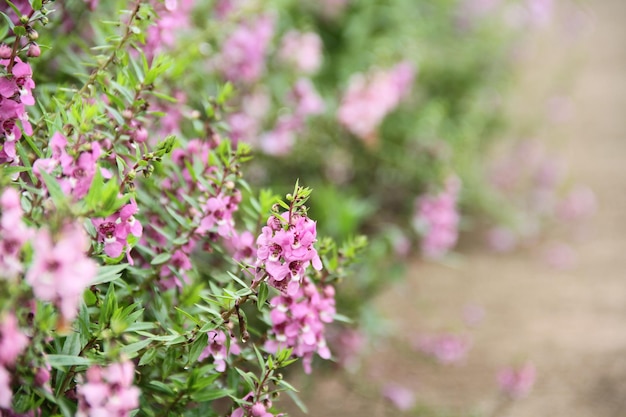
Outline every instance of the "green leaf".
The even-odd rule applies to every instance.
[[[269,290],[267,285],[265,282],[261,282],[261,283],[258,289],[257,298],[257,306],[259,311],[261,311],[264,307],[269,294]]]
[[[40,174],[53,201],[56,207],[59,209],[67,207],[67,198],[63,192],[57,180],[44,170],[40,170]]]
[[[132,343],[128,345],[124,346],[119,350],[123,353],[124,353],[128,354],[131,358],[135,356],[134,354],[148,346],[153,341],[150,339],[146,339],[136,342]]]
[[[47,361],[52,367],[57,369],[64,370],[64,367],[85,365],[86,366],[91,365],[94,363],[91,359],[78,356],[71,355],[51,354],[46,356]]]
[[[232,84],[233,83],[227,82],[222,88],[217,97],[217,103],[221,105],[225,103],[231,96],[234,91],[234,88]]]
[[[253,345],[254,351],[258,361],[260,369],[264,369],[266,365],[261,353],[258,349],[256,345]]]
[[[114,265],[100,266],[99,269],[98,274],[94,281],[91,282],[91,285],[96,285],[111,282],[116,280],[121,277],[121,272],[127,268],[128,264],[121,264],[119,265]]]
[[[208,345],[208,333],[200,333],[197,338],[192,344],[189,352],[188,363],[191,364],[195,363],[200,355]]]
[[[156,348],[150,348],[142,355],[140,360],[138,366],[149,365],[155,358],[158,352]]]
[[[294,402],[303,413],[308,414],[308,410],[305,404],[303,403],[295,392],[288,390],[286,392],[287,394]]]
[[[174,391],[170,388],[170,386],[160,381],[159,381],[154,380],[150,381],[148,385],[152,388],[159,392],[165,393],[170,395],[174,395]]]
[[[202,323],[202,322],[199,318],[192,315],[183,310],[176,306],[174,308],[180,313],[184,315],[186,317],[193,321],[196,325],[200,326]]]
[[[35,11],[39,11],[42,7],[42,0],[32,0],[31,2],[31,6]]]
[[[165,206],[166,211],[185,229],[189,229],[189,220],[186,219],[177,213],[175,210],[168,206]]]
[[[215,390],[207,390],[209,389],[198,392],[191,395],[192,400],[199,402],[206,402],[225,397],[229,395],[234,391],[225,389]]]
[[[170,260],[172,256],[170,252],[165,252],[158,255],[152,259],[151,264],[152,265],[154,266],[163,264]]]
[[[277,384],[286,388],[291,391],[295,392],[299,392],[296,388],[289,383],[284,380],[277,380]]]

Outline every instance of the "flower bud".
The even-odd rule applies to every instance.
[[[29,28],[27,34],[28,38],[32,41],[36,41],[37,40],[39,36],[37,31],[31,28]]]
[[[143,174],[145,178],[149,178],[152,174],[154,172],[154,168],[152,165],[148,165],[143,172]]]
[[[12,50],[8,45],[4,44],[0,44],[0,58],[4,59],[8,59],[10,58],[12,54]]]
[[[20,23],[25,24],[27,24],[29,21],[30,20],[28,16],[26,15],[22,15],[20,18]]]
[[[30,44],[29,47],[27,54],[28,57],[39,57],[41,53],[40,47],[35,43],[34,42]]]

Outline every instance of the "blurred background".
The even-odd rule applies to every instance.
[[[522,242],[505,228],[468,227],[453,255],[434,263],[410,255],[405,280],[385,286],[374,297],[374,305],[384,316],[375,320],[379,335],[363,345],[349,371],[329,372],[312,384],[304,377],[299,384],[311,416],[545,416],[622,416],[626,407],[626,336],[623,325],[626,312],[625,209],[626,165],[622,160],[626,146],[626,122],[622,114],[626,104],[626,26],[626,3],[619,0],[592,2],[553,1],[543,21],[516,44],[508,87],[497,105],[504,110],[507,127],[497,132],[500,142],[482,164],[499,164],[498,179],[512,182],[527,169],[544,157],[552,164],[542,175],[558,177],[579,192],[577,209],[590,211],[588,217],[569,214],[573,221],[546,226],[540,236]],[[540,198],[525,183],[525,189],[515,189],[508,202],[520,209],[523,217],[537,217],[527,198]],[[506,371],[508,367],[523,371],[507,380]],[[456,54],[453,47],[439,51],[443,56]],[[522,391],[510,392],[513,380]],[[293,415],[304,415],[294,408]]]

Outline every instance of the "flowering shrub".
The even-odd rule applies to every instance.
[[[56,2],[38,0],[6,2],[0,9],[9,27],[2,32],[0,94],[0,415],[122,416],[139,415],[265,416],[280,415],[274,402],[282,392],[294,390],[282,375],[282,368],[301,358],[306,372],[312,372],[314,356],[331,359],[324,328],[336,318],[334,281],[345,276],[363,243],[361,238],[339,246],[330,238],[320,238],[306,204],[312,190],[298,185],[283,201],[267,189],[256,193],[244,179],[242,167],[251,157],[250,146],[237,140],[223,121],[234,93],[232,85],[221,81],[216,89],[197,96],[176,71],[185,66],[172,59],[178,40],[173,30],[191,20],[192,1]],[[264,50],[272,35],[273,17],[268,15],[240,26],[227,39],[216,64],[226,80],[244,84],[254,81],[263,71]],[[307,78],[293,83],[294,119],[319,112],[322,105]],[[108,14],[108,20],[90,28],[81,18],[95,11]],[[309,59],[289,62],[307,73],[319,65]],[[315,51],[315,40],[294,33],[291,43],[305,42]],[[81,50],[73,33],[79,34],[88,48]]]
[[[139,415],[278,415],[276,398],[284,391],[294,395],[282,369],[299,357],[308,374],[317,356],[356,368],[354,352],[366,344],[356,323],[344,328],[335,322],[362,315],[372,297],[403,269],[395,257],[408,256],[418,240],[426,257],[441,258],[455,246],[461,217],[469,209],[480,209],[484,179],[479,174],[483,152],[500,125],[497,101],[506,77],[510,42],[523,28],[545,22],[551,9],[541,1],[482,2],[477,0],[438,2],[407,0],[388,1],[215,0],[206,2],[190,0],[12,0],[1,3],[0,56],[0,412],[30,415],[129,415],[139,408]],[[564,218],[578,217],[593,209],[593,197],[581,190],[564,200],[557,210]],[[445,362],[460,359],[468,344],[443,339],[423,350]],[[311,190],[298,185],[283,201],[265,186],[287,191],[297,177],[317,190],[313,206],[306,206]],[[364,250],[358,271],[349,268]],[[358,235],[365,230],[372,234],[371,244]]]

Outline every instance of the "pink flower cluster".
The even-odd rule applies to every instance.
[[[219,66],[225,77],[230,81],[250,84],[258,80],[264,71],[266,54],[274,32],[274,21],[270,16],[264,15],[253,20],[242,23],[235,30],[224,42],[219,62]]]
[[[167,0],[164,2],[153,2],[155,10],[158,16],[154,24],[147,29],[146,40],[142,50],[150,60],[163,49],[170,49],[174,47],[176,42],[176,37],[184,28],[189,27],[190,15],[196,0]]]
[[[264,400],[259,399],[255,402],[255,397],[253,392],[251,392],[242,399],[252,405],[242,405],[233,411],[230,417],[280,417],[285,415],[282,413],[275,415],[268,411],[266,411],[272,407],[272,403],[268,398],[262,399]]]
[[[233,213],[237,210],[242,197],[238,190],[234,190],[231,194],[220,193],[214,196],[209,197],[203,207],[202,219],[196,233],[203,234],[209,232],[213,232],[225,238],[230,238],[235,233]]]
[[[448,333],[443,333],[432,335],[424,335],[417,338],[414,344],[415,349],[425,354],[433,357],[439,362],[443,364],[449,364],[456,363],[464,359],[471,346],[470,340],[466,337]]]
[[[262,228],[262,232],[257,239],[257,267],[262,268],[269,278],[267,283],[291,296],[298,294],[301,285],[304,281],[306,268],[311,264],[318,271],[322,269],[322,261],[313,245],[316,241],[316,223],[307,217],[299,214],[285,212],[280,216],[271,216],[268,220],[267,225]]]
[[[32,262],[25,276],[26,281],[32,288],[36,298],[53,303],[59,308],[62,316],[66,321],[74,318],[84,291],[97,274],[97,264],[85,255],[90,246],[90,240],[82,227],[76,223],[67,224],[53,236],[48,229],[32,230],[22,222],[22,212],[17,191],[7,187],[0,198],[0,206],[2,210],[0,222],[0,263],[2,278],[13,280],[24,270],[20,259],[21,249],[27,241],[31,240],[34,252]]]
[[[300,32],[293,30],[289,30],[282,38],[279,54],[279,58],[284,62],[290,65],[300,73],[309,74],[314,73],[318,70],[322,63],[322,42],[318,34],[314,32]]]
[[[447,181],[445,189],[441,192],[437,194],[427,194],[418,198],[416,204],[416,210],[413,221],[414,228],[422,235],[421,249],[424,255],[430,258],[439,258],[446,254],[457,242],[458,234],[459,214],[457,210],[457,201],[460,188],[460,179],[453,177]]]
[[[143,230],[142,224],[134,217],[138,212],[136,201],[132,200],[122,207],[115,213],[105,218],[100,218],[92,219],[92,223],[96,229],[98,242],[104,243],[104,253],[111,258],[117,258],[125,251],[130,264],[134,266],[134,262],[130,254],[131,246],[128,241],[130,235],[141,238]]]
[[[63,318],[69,321],[75,317],[84,291],[97,275],[97,264],[85,254],[90,249],[90,239],[80,224],[74,223],[65,225],[54,237],[47,229],[38,229],[33,240],[33,261],[26,275],[26,281],[33,288],[34,296],[40,300],[54,303],[59,309]]]
[[[502,392],[512,398],[521,398],[527,396],[531,391],[536,379],[536,369],[532,363],[528,362],[519,367],[508,367],[503,369],[498,373],[497,378],[498,384]]]
[[[414,67],[409,62],[403,62],[388,70],[375,70],[366,75],[362,74],[356,74],[351,77],[348,83],[348,87],[342,99],[338,114],[339,122],[350,132],[371,145],[375,144],[378,128],[387,114],[394,110],[410,92],[415,73]]]
[[[32,90],[35,86],[32,76],[32,70],[29,64],[21,61],[19,57],[14,58],[13,67],[9,69],[10,59],[1,59],[0,64],[8,74],[0,78],[0,163],[9,163],[17,164],[16,143],[22,136],[22,131],[18,125],[19,121],[25,134],[32,135],[33,132],[25,106],[35,105],[35,100],[32,94]],[[2,48],[9,48],[10,57],[10,48],[6,45],[0,45],[0,56]]]
[[[134,365],[130,360],[120,363],[114,363],[105,368],[94,366],[88,369],[86,373],[86,382],[77,386],[78,404],[77,417],[94,417],[107,416],[124,417],[129,416],[131,411],[139,407],[140,390],[133,385],[134,373]]]
[[[269,352],[274,353],[283,348],[292,348],[295,356],[303,358],[303,365],[306,373],[311,373],[311,365],[314,353],[325,359],[329,359],[331,355],[325,339],[325,323],[332,323],[335,312],[335,292],[332,286],[325,286],[321,292],[308,278],[304,278],[302,286],[298,288],[295,294],[289,295],[284,294],[273,298],[270,302],[272,309],[270,315],[272,326],[265,348]]]
[[[10,384],[11,380],[11,375],[9,369],[13,367],[18,357],[21,353],[28,345],[29,341],[27,336],[21,332],[18,326],[17,320],[13,314],[6,313],[0,316],[0,409],[10,409],[13,395]]]
[[[6,188],[0,197],[0,277],[13,282],[23,270],[21,259],[21,249],[33,234],[31,230],[23,223],[22,218],[23,213],[21,207],[19,194],[14,188]]]
[[[58,178],[60,186],[66,195],[72,195],[76,201],[86,196],[91,186],[92,181],[98,167],[97,162],[102,152],[98,142],[88,142],[80,146],[83,150],[79,152],[75,151],[79,146],[75,144],[68,146],[68,141],[61,133],[56,132],[52,137],[49,143],[49,147],[52,154],[50,158],[40,159],[34,161],[33,170],[38,175],[42,170],[48,173],[52,173],[57,166],[61,166],[61,172]]]
[[[224,372],[226,368],[226,361],[229,355],[229,354],[238,355],[240,354],[240,348],[235,338],[230,337],[230,350],[227,346],[227,337],[223,330],[212,330],[207,333],[209,343],[198,358],[199,362],[210,356],[214,359],[215,369],[219,372]]]

